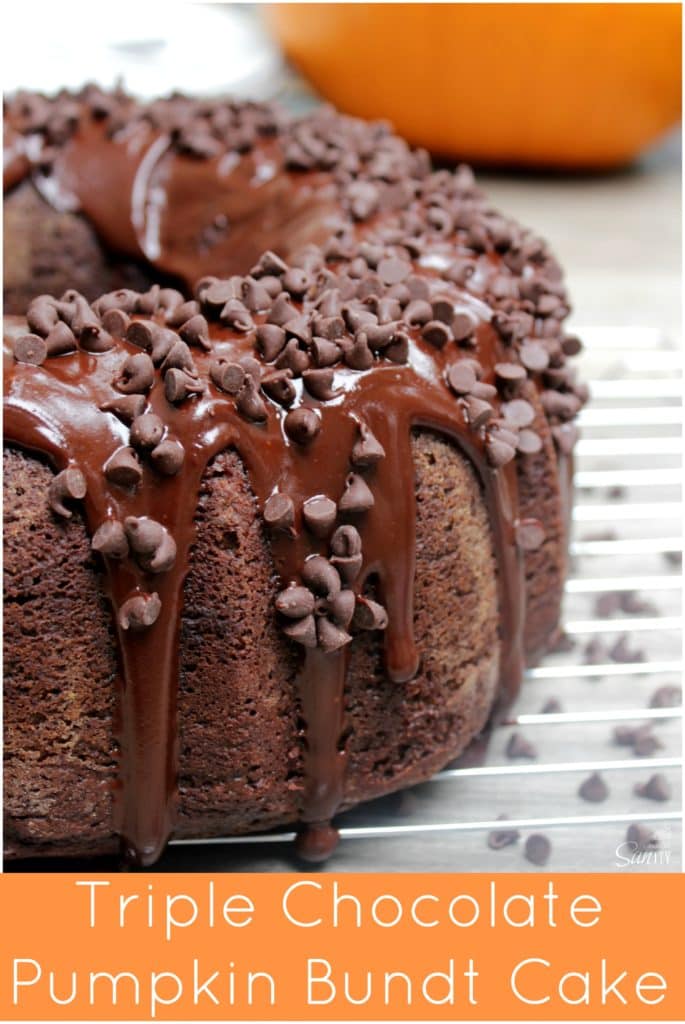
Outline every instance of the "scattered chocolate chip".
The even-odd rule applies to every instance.
[[[452,301],[446,296],[434,296],[431,301],[432,319],[440,321],[449,326],[454,318],[454,307]]]
[[[672,790],[670,784],[665,776],[659,772],[650,777],[646,783],[636,784],[634,788],[636,795],[658,802],[664,802],[669,800],[672,795]]]
[[[506,827],[493,830],[488,834],[487,843],[490,849],[497,850],[513,845],[519,841],[520,837],[520,832],[516,829]],[[505,819],[506,815],[502,815],[501,818]]]
[[[26,315],[27,324],[31,331],[43,337],[47,336],[60,319],[53,296],[41,295],[33,299],[29,305]]]
[[[243,332],[247,332],[253,329],[255,325],[251,315],[246,306],[238,298],[231,298],[223,307],[220,314],[221,321],[235,330]]]
[[[332,399],[336,393],[333,387],[334,373],[333,368],[319,368],[315,369],[305,370],[302,375],[305,386],[310,394],[314,397],[322,401],[326,401]]]
[[[275,603],[277,610],[286,617],[292,619],[300,619],[314,612],[315,604],[315,597],[307,587],[291,585],[279,593],[276,598]]]
[[[561,339],[561,347],[564,354],[571,357],[579,354],[583,347],[582,343],[578,337],[570,335],[568,335]]]
[[[544,542],[545,538],[545,531],[541,522],[534,518],[527,518],[517,522],[515,528],[516,541],[519,547],[524,551],[533,551],[539,549]]]
[[[54,357],[70,353],[76,351],[77,345],[75,336],[67,324],[63,322],[59,322],[50,330],[45,340],[48,356]]]
[[[267,394],[267,396],[280,405],[287,408],[295,399],[297,394],[296,389],[292,381],[292,371],[287,370],[278,370],[267,374],[262,378],[261,383],[262,390]]]
[[[478,430],[488,422],[494,414],[494,410],[490,403],[470,394],[465,401],[466,408],[469,424],[473,430]]]
[[[154,573],[160,573],[168,571],[174,564],[176,557],[176,545],[172,536],[162,524],[148,517],[137,517],[129,516],[124,521],[124,527],[129,544],[142,567],[147,571]]]
[[[122,559],[128,556],[129,550],[129,544],[122,524],[118,520],[110,519],[104,521],[97,529],[93,535],[91,542],[92,549],[104,556],[116,559]]]
[[[403,321],[410,326],[422,326],[432,320],[434,316],[433,308],[428,301],[421,299],[412,299],[406,306],[403,312],[402,317]]]
[[[141,483],[143,475],[141,464],[133,448],[125,446],[116,450],[104,465],[103,470],[105,477],[111,482],[123,487],[130,488],[136,487]]]
[[[532,372],[541,372],[545,370],[549,364],[549,356],[547,351],[542,343],[534,341],[528,341],[523,344],[519,352],[519,357],[523,366]]]
[[[146,413],[136,417],[131,424],[130,433],[130,442],[134,447],[144,449],[153,448],[157,446],[162,439],[164,432],[164,425],[162,420],[154,413]]]
[[[15,339],[14,346],[14,357],[17,362],[33,365],[40,365],[44,362],[48,355],[48,347],[45,340],[37,334],[24,334]]]
[[[490,385],[479,380],[473,387],[471,391],[473,397],[489,402],[497,397],[497,389],[492,385]]]
[[[286,334],[282,327],[271,323],[261,325],[256,332],[257,347],[266,362],[271,362],[276,359],[283,349],[286,342]]]
[[[57,515],[68,519],[72,517],[72,511],[63,503],[67,500],[81,500],[86,496],[87,487],[84,475],[77,467],[72,466],[63,470],[54,476],[49,486],[48,497],[50,507]]]
[[[412,265],[407,261],[394,257],[386,257],[379,262],[377,268],[377,273],[385,285],[392,285],[404,281],[412,274]]]
[[[200,304],[195,300],[188,300],[170,308],[165,315],[165,323],[171,328],[177,329],[189,320],[200,313]]]
[[[547,699],[542,706],[540,712],[542,714],[556,714],[562,712],[562,706],[560,702],[557,698],[552,697]]]
[[[653,733],[646,731],[638,731],[633,742],[633,750],[637,757],[650,757],[657,751],[663,748],[663,744]]]
[[[117,416],[121,421],[128,425],[143,414],[146,404],[146,399],[144,395],[134,394],[115,398],[104,403],[99,407],[101,411],[110,412]]]
[[[595,616],[602,618],[608,618],[614,615],[620,610],[621,604],[620,597],[617,592],[608,592],[598,596],[594,603]]]
[[[577,645],[575,638],[566,633],[562,629],[558,629],[555,636],[550,641],[548,649],[551,653],[567,653],[575,649]]]
[[[197,370],[190,349],[186,343],[175,339],[173,343],[168,349],[160,365],[160,369],[163,375],[166,375],[169,370],[175,369],[184,371],[195,377],[197,376]]]
[[[542,450],[543,444],[542,440],[538,434],[531,430],[523,429],[519,431],[517,443],[517,450],[523,454],[528,455],[536,454]]]
[[[659,845],[658,839],[653,831],[646,826],[640,823],[631,823],[627,829],[626,838],[629,843],[633,844],[636,852],[646,852],[650,850],[658,849]]]
[[[486,454],[489,464],[494,468],[500,468],[509,462],[515,457],[516,451],[515,447],[498,438],[491,433],[486,440]]]
[[[336,569],[327,559],[320,555],[313,555],[305,560],[302,570],[302,579],[316,594],[330,599],[339,593],[341,588],[340,577]]]
[[[342,590],[328,602],[328,608],[335,624],[347,631],[351,623],[355,609],[356,599],[354,592],[349,589]]]
[[[266,500],[263,514],[266,525],[271,528],[289,531],[292,527],[294,523],[294,504],[291,498],[285,494],[278,492],[273,494]]]
[[[326,617],[321,617],[316,620],[317,641],[319,648],[325,653],[332,653],[340,649],[351,642],[352,638],[350,634]]]
[[[682,702],[682,691],[681,687],[674,685],[667,685],[658,688],[651,696],[648,706],[651,708],[667,708],[680,706]]]
[[[574,423],[565,423],[553,426],[551,432],[556,445],[563,454],[571,454],[578,438],[578,430]]]
[[[622,663],[642,662],[646,660],[646,655],[644,651],[630,648],[630,641],[627,634],[622,634],[609,649],[608,654],[612,661]]]
[[[313,614],[311,614],[283,626],[283,632],[291,639],[306,648],[315,648],[317,645],[317,627],[316,620]]]
[[[148,392],[154,381],[154,365],[148,353],[142,352],[137,354],[128,356],[122,364],[114,381],[114,386],[124,394],[142,394]]]
[[[457,312],[451,322],[451,330],[454,340],[462,346],[474,338],[475,331],[477,324],[473,315],[467,312]]]
[[[636,739],[640,727],[629,725],[617,725],[613,731],[613,739],[616,744],[620,746],[632,746]]]
[[[609,795],[609,789],[606,783],[599,773],[594,772],[583,781],[579,788],[578,793],[580,797],[588,802],[597,803],[605,801]]]
[[[658,609],[654,603],[641,597],[633,591],[625,591],[620,593],[620,607],[622,611],[629,615],[633,615],[637,616],[641,615],[656,616],[658,613]]]
[[[362,513],[368,511],[374,506],[375,500],[373,494],[364,479],[358,474],[352,473],[347,476],[344,491],[338,504],[339,510],[346,513]]]
[[[281,258],[271,251],[266,251],[260,258],[258,262],[250,271],[250,275],[256,278],[260,278],[266,276],[272,276],[280,277],[288,270],[288,266]]]
[[[589,640],[584,649],[583,654],[583,660],[585,664],[600,664],[606,660],[607,653],[603,643],[598,638],[594,637]]]
[[[211,362],[209,369],[209,375],[214,384],[221,390],[228,394],[234,395],[238,394],[244,383],[246,374],[243,368],[240,364],[233,362],[229,362],[224,359],[219,359]]]
[[[451,329],[444,322],[437,320],[431,320],[422,327],[421,334],[422,338],[435,348],[442,349],[448,341],[453,340],[453,335]]]
[[[522,380],[526,378],[526,373],[525,368],[518,363],[514,362],[501,362],[494,365],[494,371],[497,378],[507,382],[514,382]]]
[[[299,444],[309,444],[319,432],[321,425],[320,417],[310,408],[302,406],[296,409],[289,411],[284,420],[284,430],[289,438]]]
[[[511,759],[533,759],[537,757],[537,751],[533,744],[519,733],[515,732],[511,734],[507,743],[505,751],[507,757]]]
[[[150,453],[150,459],[155,469],[164,476],[174,476],[179,472],[183,464],[185,456],[185,451],[183,446],[179,441],[171,439],[167,439],[160,442]]]
[[[364,331],[357,331],[353,345],[345,351],[344,356],[345,364],[351,369],[359,371],[369,370],[374,363],[374,357],[369,346],[367,336]]]
[[[317,495],[305,501],[303,505],[303,518],[306,526],[312,534],[320,538],[327,536],[334,524],[337,514],[337,507],[334,501],[324,495]]]
[[[259,393],[258,385],[252,375],[248,373],[241,389],[236,398],[236,406],[239,412],[248,419],[254,422],[264,422],[267,418],[267,409],[265,404]]]
[[[463,360],[453,364],[448,369],[446,373],[447,382],[451,389],[459,396],[468,395],[472,390],[477,381],[475,370],[472,364],[468,360]]]
[[[358,596],[353,619],[354,625],[358,628],[365,630],[384,630],[388,624],[388,615],[386,609],[379,603],[363,596]]]
[[[120,608],[118,614],[118,621],[122,630],[139,630],[147,628],[153,625],[159,616],[161,609],[161,602],[157,593],[144,594],[140,593],[127,599]]]
[[[170,368],[166,373],[164,379],[164,389],[167,400],[171,403],[178,403],[192,396],[203,392],[205,386],[203,382],[186,371],[174,368]]]
[[[211,350],[211,343],[209,339],[209,329],[207,321],[203,315],[197,314],[191,318],[179,328],[179,336],[190,345],[194,345],[207,350]]]
[[[524,856],[528,861],[537,866],[544,866],[549,859],[551,852],[551,842],[545,835],[538,833],[534,833],[527,838],[524,847]]]
[[[353,446],[350,459],[353,466],[357,468],[369,468],[385,457],[385,450],[366,423],[358,419],[357,424],[359,436]]]
[[[529,427],[535,421],[535,410],[531,403],[524,399],[514,399],[502,404],[501,411],[506,422],[516,428],[521,429]]]
[[[276,360],[275,365],[277,369],[289,369],[292,373],[293,377],[300,377],[305,370],[309,368],[310,362],[308,353],[299,347],[299,343],[296,338],[291,338],[286,344],[286,346]]]

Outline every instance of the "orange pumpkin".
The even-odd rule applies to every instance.
[[[681,13],[680,4],[295,4],[283,3],[263,8],[265,17],[291,58],[322,95],[344,111],[369,118],[388,118],[402,136],[432,152],[482,163],[589,168],[613,167],[627,162],[679,120],[681,95]]]

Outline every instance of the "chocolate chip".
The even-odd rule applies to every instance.
[[[122,524],[118,520],[110,519],[104,521],[97,529],[93,535],[91,542],[92,549],[104,556],[116,559],[122,559],[128,556],[129,550],[129,544]]]
[[[167,439],[160,442],[150,453],[150,459],[155,469],[164,476],[174,476],[179,472],[183,464],[185,456],[185,451],[183,446],[179,441],[171,439]]]
[[[520,838],[520,834],[519,830],[507,827],[493,830],[488,834],[487,843],[490,849],[497,850],[505,848],[518,842]]]
[[[76,351],[77,346],[76,338],[73,333],[66,323],[59,322],[49,332],[45,340],[48,356],[55,357]]]
[[[575,425],[571,423],[554,425],[550,431],[557,446],[562,453],[567,455],[572,453],[578,438],[578,431]]]
[[[266,362],[271,362],[276,359],[285,346],[286,336],[284,329],[276,324],[269,323],[261,325],[257,330],[256,334],[257,346],[263,357]]]
[[[562,712],[562,706],[560,702],[557,698],[552,697],[547,699],[542,706],[540,712],[542,714],[554,714]]]
[[[609,789],[606,783],[599,773],[594,772],[583,781],[579,788],[578,793],[580,797],[588,802],[596,803],[605,801],[609,795]]]
[[[320,555],[313,555],[305,560],[302,570],[302,578],[305,583],[314,593],[329,599],[335,596],[341,589],[340,577],[336,569],[327,559]]]
[[[330,546],[335,555],[344,557],[358,555],[362,552],[362,542],[361,537],[356,527],[346,524],[338,527],[331,538]]]
[[[42,295],[33,299],[29,305],[26,315],[27,324],[31,331],[45,338],[59,321],[59,315],[52,296]]]
[[[249,277],[243,282],[242,291],[242,298],[245,305],[250,312],[263,312],[269,309],[272,298],[271,293],[264,283]],[[280,291],[280,287],[277,283],[276,295]]]
[[[322,401],[326,401],[335,397],[336,393],[333,387],[334,373],[333,369],[329,367],[309,370],[305,370],[302,375],[305,386],[312,396]]]
[[[291,498],[285,494],[278,492],[273,494],[266,500],[263,513],[265,522],[268,527],[288,531],[292,528],[294,521],[294,504]]]
[[[658,773],[651,776],[647,782],[642,784],[636,784],[634,788],[636,795],[658,802],[664,802],[669,800],[672,795],[672,790],[669,782],[663,774]]]
[[[502,362],[495,364],[494,369],[496,377],[503,381],[510,382],[520,381],[526,378],[526,371],[519,363],[511,362]]]
[[[541,372],[545,370],[549,364],[549,355],[544,345],[539,342],[533,341],[527,341],[521,347],[519,353],[519,357],[524,367],[532,372]]]
[[[344,358],[345,364],[350,368],[359,371],[369,370],[374,363],[374,357],[369,347],[367,336],[364,331],[357,331],[353,345],[345,351]]]
[[[477,379],[474,368],[469,361],[463,360],[453,364],[448,369],[446,375],[448,384],[452,390],[458,395],[468,395],[476,383]]]
[[[347,632],[329,619],[325,617],[321,617],[316,620],[317,641],[320,649],[325,653],[332,653],[340,649],[351,642],[352,638]]]
[[[75,333],[77,333],[80,346],[87,352],[94,354],[100,354],[110,350],[114,345],[114,341],[111,336],[104,328],[99,325],[85,325],[77,332],[72,321],[71,326]]]
[[[633,750],[636,756],[645,757],[651,756],[658,750],[663,748],[663,744],[659,741],[657,737],[650,732],[639,730],[636,735],[633,744]]]
[[[488,402],[497,397],[497,389],[492,385],[479,381],[473,386],[471,393],[474,397]]]
[[[15,339],[14,346],[14,357],[17,362],[33,365],[40,365],[44,362],[48,355],[48,347],[45,340],[36,334],[24,334]]]
[[[515,732],[510,736],[505,749],[506,756],[512,759],[533,759],[537,757],[537,751],[533,744],[519,733]]]
[[[176,306],[169,309],[165,316],[165,323],[171,328],[177,329],[189,320],[200,313],[200,304],[195,300],[190,300],[181,303]]]
[[[299,619],[312,614],[315,606],[315,598],[310,590],[302,586],[291,585],[277,595],[275,602],[277,610],[286,617],[292,619]]]
[[[629,843],[633,844],[636,852],[645,852],[659,848],[658,839],[652,830],[640,823],[631,823],[627,829],[626,838]]]
[[[421,299],[413,299],[408,303],[403,312],[402,317],[403,321],[412,326],[423,326],[434,318],[433,308],[428,301]]]
[[[162,439],[164,432],[164,425],[161,419],[155,413],[146,413],[135,418],[131,424],[130,433],[130,442],[134,447],[144,449],[156,447]]]
[[[310,275],[305,271],[296,267],[290,267],[284,274],[282,278],[282,286],[284,290],[294,297],[300,299],[308,289],[311,283]]]
[[[292,323],[296,324],[299,316],[298,311],[291,303],[287,294],[283,291],[274,301],[268,315],[268,323],[274,325],[285,328],[286,324]]]
[[[620,609],[620,598],[618,592],[610,592],[599,595],[594,602],[594,607],[595,615],[600,618],[607,618],[616,614]]]
[[[125,338],[130,325],[130,319],[127,313],[120,309],[116,308],[112,308],[105,311],[102,315],[102,327],[111,335],[118,338]]]
[[[454,318],[454,307],[452,302],[448,297],[442,296],[436,296],[431,300],[432,320],[440,321],[449,326]]]
[[[243,368],[240,364],[233,362],[229,362],[223,359],[218,359],[211,362],[209,369],[209,374],[212,381],[219,389],[228,394],[234,395],[238,394],[244,383],[246,374]]]
[[[128,425],[132,423],[134,419],[142,415],[146,405],[146,400],[144,395],[135,394],[115,398],[104,403],[99,407],[101,411],[110,412],[117,416],[121,421]]]
[[[384,630],[388,624],[388,615],[386,609],[379,603],[363,596],[358,596],[354,613],[353,622],[356,627],[363,630]]]
[[[682,702],[682,691],[681,687],[674,685],[658,687],[651,696],[648,707],[653,708],[667,708],[680,706]]]
[[[495,436],[490,434],[486,441],[486,454],[489,464],[494,468],[500,468],[512,460],[515,456],[516,452],[514,447],[504,441],[500,440]]]
[[[579,354],[583,347],[582,343],[578,337],[570,335],[568,335],[561,339],[561,347],[564,354],[571,357]]]
[[[267,418],[267,411],[266,406],[259,393],[258,385],[252,375],[248,374],[241,389],[236,398],[236,406],[241,414],[253,422],[264,422]]]
[[[628,725],[617,725],[613,731],[613,739],[616,744],[622,746],[632,746],[636,740],[639,731],[639,727]]]
[[[425,324],[421,331],[421,335],[423,339],[436,348],[442,349],[448,341],[452,340],[453,336],[450,328],[442,321],[432,320]]]
[[[134,488],[142,482],[143,473],[139,460],[133,448],[124,446],[116,450],[104,465],[103,470],[105,477],[111,482],[123,487]]]
[[[528,861],[537,866],[544,866],[549,859],[551,852],[551,842],[545,835],[538,833],[534,833],[527,838],[524,847],[524,856]]]
[[[583,660],[585,664],[599,664],[605,661],[607,654],[603,643],[598,638],[594,637],[586,645],[583,652]]]
[[[320,337],[314,337],[311,346],[311,351],[313,355],[316,366],[320,368],[332,366],[336,364],[340,359],[342,352],[341,348],[333,341]]]
[[[258,262],[250,271],[251,276],[259,278],[269,275],[280,277],[287,271],[288,266],[281,258],[271,251],[266,251],[260,258]]]
[[[284,407],[288,407],[295,399],[297,394],[296,389],[292,381],[292,370],[285,369],[275,371],[264,376],[261,381],[262,390],[274,401]]]
[[[635,591],[624,591],[619,594],[620,609],[628,615],[645,615],[654,616],[658,615],[658,610],[654,603],[641,597]]]
[[[243,281],[241,277],[235,275],[228,279],[213,279],[202,292],[202,302],[209,305],[220,308],[224,307],[226,303],[241,296]]]
[[[121,366],[114,381],[114,386],[124,394],[143,394],[151,388],[154,381],[154,365],[148,353],[142,352],[127,357]]]
[[[306,526],[312,534],[320,538],[327,536],[334,524],[337,514],[337,507],[334,501],[324,495],[318,495],[305,501],[303,505],[303,518]]]
[[[307,648],[314,649],[317,645],[317,627],[316,620],[313,614],[311,614],[283,626],[283,630],[284,634],[297,643]]]
[[[379,262],[377,268],[377,273],[385,285],[392,285],[404,281],[412,274],[412,266],[408,261],[400,259],[396,257],[386,257]]]
[[[310,408],[302,406],[288,412],[284,421],[284,430],[289,438],[299,444],[305,445],[311,442],[319,432],[321,425],[320,417]]]
[[[175,340],[166,353],[159,368],[164,376],[169,370],[173,369],[182,370],[195,377],[197,376],[197,370],[190,349],[184,341]]]
[[[507,422],[518,429],[529,427],[533,422],[535,418],[535,411],[531,403],[524,399],[516,399],[503,403],[501,409],[502,414]]]
[[[170,368],[166,373],[164,379],[164,389],[167,400],[171,403],[177,403],[183,401],[189,397],[203,392],[205,387],[204,383],[197,378],[186,371],[174,368]]]
[[[131,322],[127,328],[126,333],[126,340],[149,353],[152,350],[153,344],[160,330],[159,326],[153,321],[139,320]]]
[[[451,322],[451,332],[456,342],[463,344],[473,338],[476,327],[476,321],[472,314],[465,312],[457,312],[454,316]]]
[[[137,517],[129,516],[124,521],[124,527],[131,549],[135,553],[140,564],[145,570],[154,573],[160,573],[168,571],[174,564],[176,557],[176,545],[172,536],[162,524],[148,517]]]
[[[211,343],[209,339],[209,329],[208,324],[204,316],[197,314],[191,318],[179,328],[179,336],[190,345],[198,346],[206,350],[211,350]]]
[[[373,494],[364,479],[356,473],[350,473],[346,480],[345,489],[338,504],[339,511],[349,513],[362,513],[368,511],[374,506],[375,500]]]
[[[354,592],[349,589],[343,589],[327,603],[329,610],[335,624],[347,631],[351,623],[355,608],[356,598]]]
[[[522,551],[533,551],[539,549],[544,542],[545,538],[545,531],[543,525],[538,519],[532,518],[526,518],[517,522],[515,529],[516,542]]]
[[[144,594],[140,593],[127,599],[120,608],[117,616],[120,627],[124,630],[139,630],[148,628],[154,624],[159,616],[161,609],[161,602],[157,593]]]
[[[542,440],[538,434],[531,430],[525,429],[521,429],[518,435],[517,446],[517,450],[523,454],[528,455],[536,454],[542,450],[543,444]]]
[[[301,349],[297,340],[293,338],[287,342],[285,347],[276,360],[275,365],[277,369],[290,369],[294,377],[300,377],[304,371],[309,367],[310,361],[307,352]]]
[[[81,500],[86,496],[87,487],[85,478],[81,470],[74,466],[70,466],[58,473],[52,478],[48,491],[48,499],[50,507],[57,515],[68,519],[72,517],[72,511],[63,504],[67,500]]]
[[[466,398],[466,408],[469,424],[473,430],[477,430],[490,420],[494,413],[493,407],[487,402],[472,395]]]
[[[255,325],[251,315],[246,306],[238,298],[233,298],[226,302],[220,313],[220,318],[223,323],[237,331],[247,332],[253,329]]]
[[[353,466],[357,468],[369,468],[385,457],[385,450],[368,426],[364,421],[358,420],[357,424],[359,436],[353,446],[350,459]]]
[[[612,661],[623,663],[641,662],[645,660],[646,656],[644,650],[631,649],[628,634],[622,634],[609,649],[608,654]]]

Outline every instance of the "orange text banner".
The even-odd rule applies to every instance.
[[[331,875],[127,875],[7,875],[0,878],[0,1020],[549,1020],[678,1020],[685,1017],[685,965],[681,935],[685,882],[680,875]]]

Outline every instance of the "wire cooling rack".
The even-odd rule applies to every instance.
[[[506,721],[495,726],[467,754],[426,783],[354,809],[339,817],[342,842],[325,869],[341,871],[423,870],[496,871],[540,870],[524,854],[528,836],[543,833],[551,842],[547,871],[680,871],[682,864],[682,706],[663,706],[665,692],[681,684],[682,412],[681,356],[677,346],[652,329],[579,328],[585,342],[580,373],[591,384],[592,400],[582,414],[582,436],[577,449],[571,564],[565,599],[565,649],[549,655],[541,666],[529,670],[519,698]],[[160,866],[164,870],[292,870],[291,832],[264,835],[173,843]],[[626,836],[631,823],[649,828],[655,839],[646,850],[636,849]],[[489,845],[492,832],[506,828],[519,833],[517,841],[496,850]],[[604,784],[589,784],[605,800],[584,800],[578,789],[596,772]],[[654,788],[665,799],[653,800],[637,791],[656,775],[663,777]],[[631,745],[619,744],[616,729],[639,739]],[[526,750],[527,757],[511,757],[512,747]]]

